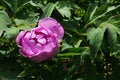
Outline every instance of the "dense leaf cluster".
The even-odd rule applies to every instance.
[[[120,78],[120,1],[118,0],[63,0],[26,0],[0,0],[0,79],[9,80],[45,80],[119,80]],[[63,39],[61,40],[60,47],[58,54],[53,58],[49,60],[45,61],[41,63],[37,63],[30,61],[30,60],[19,55],[19,52],[15,42],[15,39],[20,30],[28,30],[35,27],[39,19],[43,18],[44,17],[53,17],[61,23],[65,31],[65,34]]]

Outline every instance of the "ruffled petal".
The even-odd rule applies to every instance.
[[[44,55],[48,53],[45,52],[41,52],[43,53],[38,53],[40,54],[33,57],[31,57],[31,61],[32,60],[36,62],[41,62],[50,58],[51,57]]]
[[[21,46],[22,38],[26,32],[27,31],[21,31],[18,35],[16,39],[16,43],[20,46]]]
[[[58,46],[58,45],[54,43],[50,43],[46,45],[43,51],[48,53],[45,55],[52,56],[54,55],[54,51],[55,53]]]
[[[36,40],[30,40],[26,38],[24,38],[24,42],[26,43],[26,46],[27,44],[32,51],[33,52],[35,53],[33,54],[37,54],[41,49],[41,45],[39,43],[39,45],[34,41]],[[24,47],[24,46],[25,45],[21,46]]]
[[[50,58],[54,56],[55,55],[58,48],[58,44],[54,43],[50,43],[44,46],[43,51],[38,52],[36,55],[36,56],[30,58],[34,61],[37,62],[41,62]]]
[[[20,49],[21,55],[25,56],[30,57],[34,56],[34,54],[30,47],[26,44],[24,40],[22,40],[22,47]]]
[[[56,33],[58,39],[61,39],[63,37],[64,33],[64,29],[62,27],[55,19],[51,18],[44,18],[40,20],[38,24],[38,27],[43,27],[47,29],[53,31],[51,32]]]

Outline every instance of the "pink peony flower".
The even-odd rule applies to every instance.
[[[16,42],[19,48],[19,50],[20,54],[24,56],[25,57],[27,57],[34,61],[39,62],[46,60],[54,56],[58,48],[59,42],[59,40],[63,37],[64,33],[64,31],[62,27],[55,19],[51,18],[44,18],[40,20],[38,24],[38,27],[31,29],[33,30],[25,31],[21,31],[18,35],[16,39]]]

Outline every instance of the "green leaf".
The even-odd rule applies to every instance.
[[[23,77],[29,75],[30,73],[25,70],[23,71],[18,75],[16,76],[19,77]]]
[[[65,1],[58,1],[54,4],[57,6],[55,6],[59,13],[64,17],[65,16],[66,17],[70,17],[71,15],[71,11],[69,11],[75,8],[79,8],[77,5],[71,2]]]
[[[101,6],[96,9],[95,14],[94,14],[92,19],[94,19],[94,18],[99,16],[106,12],[108,8],[108,4],[102,4]]]
[[[112,26],[113,25],[114,28],[116,32],[120,35],[120,14],[116,15],[115,15],[111,17],[108,19],[108,24],[109,22]]]
[[[109,6],[106,12],[109,12],[116,9],[120,7],[120,4],[116,6]]]
[[[98,7],[97,4],[91,4],[88,8],[88,9],[84,17],[84,21],[87,23],[91,20],[96,11],[97,7]]]
[[[26,69],[24,70],[19,74],[16,76],[20,78],[21,77],[23,77],[31,75],[33,76],[34,70],[34,69],[29,68],[31,67],[26,67]]]
[[[74,56],[80,56],[82,54],[80,53],[65,53],[63,54],[58,54],[57,56],[61,57],[65,57]]]
[[[39,14],[37,14],[33,13],[35,14],[31,13],[30,16],[29,14],[26,20],[22,19],[16,19],[18,18],[14,19],[13,20],[15,24],[15,25],[9,27],[11,28],[7,28],[3,31],[5,31],[4,36],[5,38],[10,39],[12,38],[15,39],[17,35],[20,30],[30,30],[31,28],[36,26],[38,19],[37,18],[33,18]]]
[[[62,47],[61,51],[62,51],[68,48],[70,48],[74,47],[65,41],[62,42]]]
[[[120,34],[120,23],[118,22],[117,24],[113,24],[115,27],[114,28],[119,36]]]
[[[86,52],[86,50],[90,49],[87,47],[80,47],[78,48],[68,48],[64,50],[59,54],[57,55],[60,56],[75,56],[82,55],[82,53]]]
[[[44,8],[42,17],[50,17],[54,9],[55,5],[52,3],[48,3],[45,8]]]
[[[114,47],[114,52],[109,55],[113,56],[111,55],[118,55],[116,56],[120,58],[120,44],[116,44]]]
[[[114,10],[120,7],[120,5],[116,6],[109,6],[108,9],[106,5],[105,8],[107,8],[107,10],[102,13],[101,14],[101,15],[95,17],[93,20],[94,21],[104,16],[109,12]],[[102,6],[101,7],[102,9]]]
[[[4,0],[4,1],[8,7],[13,11],[11,12],[16,12],[17,10],[18,9],[24,4],[30,1],[31,0]]]
[[[102,14],[93,19],[95,20],[102,17],[109,12],[114,10],[120,7],[120,5],[116,6],[109,6],[106,11],[105,11],[102,13],[100,13]],[[101,5],[101,7],[102,7],[102,6]]]
[[[99,7],[98,7],[98,11],[101,11],[101,12],[97,12],[97,9],[95,9],[94,5],[93,5],[93,9],[91,11],[94,10],[94,15],[92,16],[91,20],[89,18],[87,18],[88,20],[87,20],[88,21],[87,24],[85,25],[85,29],[86,27],[92,24],[98,19],[105,16],[108,12],[112,11],[120,7],[120,5],[117,6],[110,6],[107,8],[107,5],[105,4]],[[103,13],[102,13],[102,10],[104,10],[104,8],[105,8],[105,11],[103,11]],[[86,14],[91,14],[87,12]],[[89,17],[90,15],[87,16]],[[104,6],[104,5],[106,5],[106,6]],[[96,12],[96,15],[95,15]],[[103,8],[103,7],[105,7]],[[107,9],[106,8],[107,8]],[[95,10],[94,10],[95,9]]]
[[[63,17],[65,16],[66,17],[70,17],[71,15],[70,8],[67,6],[68,4],[64,2],[65,3],[61,2],[57,2],[56,4],[56,8]]]
[[[110,15],[105,15],[104,18],[102,17],[96,20],[95,20],[94,24],[95,22],[95,26],[98,26],[107,21],[108,21],[108,19],[112,16]]]
[[[104,33],[106,29],[106,26],[105,26],[101,28],[92,28],[88,30],[88,36],[87,37],[89,41],[90,39],[89,45],[90,43],[90,51],[92,58],[95,58],[97,55],[98,50],[99,50],[102,43],[103,37],[104,37]]]
[[[26,30],[24,29],[28,30],[36,26],[38,21],[38,17],[39,19],[38,15],[40,14],[32,12],[31,12],[30,11],[28,15],[23,15],[25,16],[22,15],[17,18],[15,18],[13,19],[14,23],[14,27],[15,26],[21,30]],[[24,17],[24,18],[23,19],[23,17]]]
[[[38,5],[31,0],[28,2],[28,3],[32,5],[33,6],[39,7],[38,6],[40,5]],[[40,4],[40,3],[39,2],[39,4]]]
[[[107,26],[108,39],[108,42],[112,51],[113,49],[114,51],[115,47],[117,40],[117,33],[114,25],[110,24],[107,24],[108,28]]]
[[[74,52],[77,53],[82,52],[87,49],[89,48],[87,47],[80,47],[78,48],[68,48],[62,51],[62,53],[70,52]]]
[[[3,31],[5,31],[7,27],[7,26],[11,24],[11,21],[8,15],[5,11],[0,11],[0,37],[2,35]]]
[[[78,39],[80,40],[76,40],[76,43],[74,40],[74,44],[75,48],[78,48],[80,45],[82,41],[83,40]]]
[[[43,65],[44,69],[48,70],[48,71],[52,72],[52,70],[49,66],[45,65]]]
[[[112,24],[115,24],[120,23],[120,14],[116,15],[115,15],[109,18],[108,22]]]
[[[10,18],[9,18],[8,14],[4,11],[0,11],[0,26],[8,25],[11,24]]]
[[[15,27],[10,27],[12,28],[6,28],[6,32],[4,33],[4,37],[8,39],[12,39],[10,38],[15,39],[19,31],[19,29]]]
[[[61,24],[62,24],[64,29],[66,30],[64,31],[71,33],[69,34],[73,35],[73,33],[79,35],[86,35],[81,31],[85,31],[84,30],[80,28],[80,26],[74,21],[62,21]],[[81,32],[83,33],[80,33]]]

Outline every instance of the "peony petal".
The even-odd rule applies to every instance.
[[[27,32],[25,31],[21,31],[18,35],[16,39],[16,43],[20,46],[21,46],[22,38],[25,34]]]
[[[26,57],[30,58],[34,56],[34,54],[31,50],[27,48],[28,49],[24,48],[22,48],[19,50],[21,55]]]
[[[37,54],[41,49],[41,45],[39,43],[39,46],[36,42],[36,40],[32,39],[35,35],[35,33],[34,36],[32,36],[30,35],[34,33],[28,33],[27,33],[23,39],[27,46],[28,45],[30,48],[34,53],[35,54]],[[24,47],[24,46],[25,45],[21,46]],[[31,37],[32,37],[32,38],[31,39]]]
[[[23,54],[27,56],[28,57],[30,57],[34,55],[34,54],[30,47],[26,44],[24,40],[22,40],[22,48],[20,48],[20,50],[22,54],[20,55],[24,55]]]
[[[24,37],[24,38],[29,39],[31,38],[32,34],[30,31],[27,31]]]
[[[50,43],[44,46],[46,47],[42,50],[44,51],[40,51],[40,52],[36,54],[36,56],[30,58],[34,61],[37,62],[41,62],[50,58],[54,56],[56,51],[57,51],[58,45],[55,45],[55,43]]]
[[[21,47],[19,50],[19,52],[22,56],[27,57],[27,56],[24,51],[23,52]]]
[[[58,39],[61,39],[63,36],[64,35],[64,31],[62,27],[55,19],[51,18],[44,18],[40,20],[38,24],[38,27],[43,27],[47,29],[53,31],[51,32],[56,33]]]
[[[56,35],[52,34],[51,33],[50,37],[47,38],[47,42],[50,42],[48,43],[52,42],[57,43]]]
[[[38,53],[40,54],[30,58],[32,59],[32,60],[36,62],[41,62],[50,58],[51,57],[44,55],[48,53],[44,52],[42,53]]]
[[[53,56],[56,51],[56,50],[58,46],[58,45],[54,43],[50,43],[46,45],[45,46],[43,51],[48,53],[45,55],[49,56]]]
[[[51,18],[43,18],[45,19],[41,19],[38,24],[38,27],[28,31],[21,31],[17,37],[16,40],[16,42],[20,48],[19,50],[20,54],[24,56],[25,57],[27,57],[37,62],[40,62],[48,59],[54,56],[57,50],[58,46],[58,40],[62,38],[64,34],[64,31],[62,27],[55,19]]]
[[[35,38],[36,36],[35,32],[31,32],[31,34],[30,38]]]
[[[42,33],[46,35],[48,35],[48,32],[44,29],[45,30],[41,30],[41,34]]]
[[[37,41],[42,44],[46,44],[46,42],[47,42],[45,38],[38,38],[38,40]]]
[[[35,45],[37,44],[34,40],[30,40],[26,38],[24,38],[24,42],[26,43],[26,46],[27,44],[34,53],[35,54],[39,52],[40,49],[41,51],[41,45]],[[21,46],[24,47],[24,46],[25,45]]]
[[[33,27],[32,32],[36,32],[36,34],[41,33],[46,34],[44,35],[49,35],[47,30],[43,27],[36,27],[38,28],[34,28]]]

